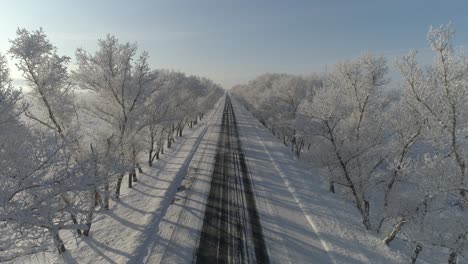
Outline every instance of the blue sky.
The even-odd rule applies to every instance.
[[[323,71],[326,65],[331,65],[341,60],[354,58],[365,51],[386,55],[389,59],[403,54],[411,48],[421,49],[422,56],[429,56],[426,39],[428,26],[444,24],[451,21],[456,29],[456,44],[465,46],[468,42],[468,1],[398,0],[339,1],[331,0],[290,1],[206,0],[129,1],[92,0],[68,1],[42,1],[0,0],[0,9],[3,13],[0,19],[0,52],[6,52],[9,46],[8,40],[14,38],[16,28],[21,27],[32,29],[43,27],[51,40],[58,48],[59,53],[74,57],[75,48],[81,47],[93,51],[96,47],[96,40],[111,32],[123,41],[137,42],[141,50],[149,51],[154,68],[167,68],[208,77],[228,88],[235,84],[244,82],[264,72],[286,72],[303,74],[316,71]],[[13,72],[16,79],[19,73]]]

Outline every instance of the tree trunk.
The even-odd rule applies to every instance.
[[[97,191],[93,191],[95,192],[90,192],[90,207],[88,213],[87,211],[86,220],[85,226],[86,224],[86,228],[83,232],[84,237],[85,236],[89,236],[90,231],[92,224],[94,211],[96,204],[98,193]]]
[[[152,156],[150,157],[151,167],[153,164],[155,159],[158,160],[159,160],[159,153],[160,149],[156,150],[158,151],[153,152]],[[142,168],[141,170],[141,165],[139,168],[139,172],[142,173],[143,173]]]
[[[383,215],[380,221],[379,220],[379,224],[378,224],[376,232],[379,234],[381,233],[381,231],[383,224],[386,219],[386,215]]]
[[[296,154],[298,158],[300,157],[302,148],[303,148],[304,144],[304,142],[302,138],[297,145],[296,143]]]
[[[406,222],[405,218],[401,218],[401,219],[395,226],[391,233],[384,239],[384,243],[387,245],[388,245],[394,240],[396,236],[400,231],[402,227]]]
[[[124,176],[124,174],[122,174],[118,176],[115,192],[115,198],[118,200],[120,197],[120,192],[121,186]]]
[[[301,153],[303,148],[305,145],[305,143],[303,139],[301,139],[300,147],[299,148],[298,155],[299,157]]]
[[[414,249],[413,252],[410,257],[410,264],[415,264],[418,257],[418,256],[422,250],[422,246],[419,244],[417,244]]]
[[[157,135],[155,129],[156,128],[152,128],[151,130],[150,128],[150,143],[149,150],[148,163],[150,167],[153,165],[154,157],[154,152],[156,151],[155,146],[156,142],[157,144],[157,138],[156,140]]]
[[[139,173],[143,173],[143,171],[139,163],[136,163],[136,167],[137,167]]]
[[[448,260],[448,264],[456,264],[457,262],[458,256],[458,252],[454,250],[451,250],[450,253]]]
[[[110,205],[110,194],[111,196],[110,190],[109,177],[109,173],[107,172],[105,172],[103,173],[104,177],[104,195],[103,206],[105,210],[108,210]],[[109,157],[110,153],[111,145],[112,142],[111,141],[113,136],[110,137],[106,139],[107,144],[106,153],[105,157]]]
[[[333,146],[336,157],[339,162],[339,164],[343,171],[344,177],[346,179],[348,187],[351,189],[353,196],[355,200],[355,204],[360,213],[362,217],[362,221],[366,229],[369,230],[371,229],[371,226],[369,218],[369,203],[363,197],[358,194],[358,191],[351,177],[350,171],[349,171],[347,166],[343,159],[339,150],[338,150],[332,130],[327,122],[325,122],[329,132],[330,141]],[[363,207],[364,204],[364,209]]]
[[[132,171],[128,173],[128,188],[132,188],[132,180],[133,176],[132,178],[133,175],[133,171]]]
[[[49,233],[50,232],[54,242],[54,244],[57,249],[59,254],[65,253],[66,249],[62,239],[60,238],[59,231],[56,229],[49,229]]]
[[[136,170],[134,169],[133,168],[132,174],[133,182],[138,182]]]
[[[95,207],[101,204],[102,206],[103,202],[101,196],[99,193],[100,192],[96,189],[94,193],[94,205]]]
[[[90,231],[92,224],[93,214],[94,213],[90,212],[87,217],[87,222],[86,224],[87,228],[83,233],[85,237],[89,236]]]
[[[293,135],[291,141],[291,148],[294,153],[294,151],[295,145],[297,148],[297,140],[296,135],[296,131],[294,128],[293,133]]]
[[[330,181],[329,184],[329,190],[331,193],[335,193],[335,190],[334,181]]]
[[[74,225],[78,225],[78,222],[76,217],[74,213],[70,212],[70,217]],[[71,203],[65,195],[66,194],[62,194],[61,197],[64,202],[68,207],[69,205],[70,207]],[[76,231],[79,236],[83,235],[82,234],[81,230],[78,228],[77,227]]]
[[[170,143],[170,147],[168,144],[168,148],[171,148],[172,146],[172,140],[174,136],[174,132],[176,131],[175,129],[175,125],[172,125],[171,130],[171,134],[170,132],[169,137],[168,139]]]
[[[72,221],[74,224],[74,225],[78,225],[79,224],[76,217],[73,213],[70,213]],[[81,230],[78,228],[77,227],[76,231],[79,236],[83,235],[82,234]]]
[[[108,179],[105,179],[104,188],[104,209],[108,210],[109,208],[110,195],[109,184]]]
[[[458,261],[458,256],[463,247],[463,243],[466,239],[468,232],[466,233],[460,234],[457,239],[457,245],[455,249],[450,249],[450,254],[448,260],[448,264],[456,264]]]
[[[148,158],[148,164],[151,168],[153,164],[153,156],[154,148],[155,147],[151,146],[149,151]],[[151,145],[153,145],[152,143]]]
[[[367,230],[369,230],[371,229],[370,218],[370,205],[368,201],[363,199],[364,204],[364,208],[363,223],[365,226]]]

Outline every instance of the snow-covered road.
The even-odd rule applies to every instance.
[[[232,104],[228,96],[225,103],[224,111],[217,111],[206,140],[200,142],[199,158],[210,158],[209,163],[192,162],[191,167],[196,168],[187,178],[182,187],[185,191],[178,194],[179,199],[168,209],[165,217],[161,222],[158,235],[152,238],[154,243],[149,250],[149,255],[145,259],[146,263],[214,263],[312,263],[335,263],[333,256],[328,253],[327,243],[318,236],[313,223],[286,180],[285,172],[281,165],[289,153],[282,150],[284,157],[276,157],[267,147],[257,122],[245,109],[234,100]],[[207,145],[213,146],[215,139],[219,139],[216,146],[208,151]]]
[[[193,262],[200,263],[269,263],[256,203],[255,195],[242,148],[237,124],[231,101],[228,96],[225,104],[222,122],[222,128],[220,136],[214,166],[214,171],[211,181],[209,195],[205,211],[203,225],[197,251]]]
[[[328,252],[326,243],[320,239],[300,204],[288,185],[285,184],[280,164],[282,160],[276,161],[263,142],[256,120],[236,102],[232,104],[228,96],[224,111],[217,111],[218,117],[213,119],[216,123],[211,125],[211,133],[207,133],[207,140],[201,142],[199,155],[206,158],[211,157],[208,163],[193,162],[191,166],[197,170],[188,175],[183,186],[184,192],[178,193],[179,199],[166,211],[168,212],[160,224],[158,235],[154,236],[144,259],[146,263],[213,263],[213,261],[221,263],[303,263],[334,263]],[[214,145],[214,139],[218,139],[216,148],[208,151],[207,145]],[[247,164],[247,168],[239,168]]]
[[[383,246],[379,239],[367,233],[359,223],[359,219],[353,207],[328,192],[322,183],[318,172],[313,170],[294,158],[290,151],[276,139],[241,105],[235,100],[228,97],[224,102],[226,106],[224,111],[217,110],[205,138],[200,142],[199,150],[190,166],[193,170],[187,176],[182,186],[183,191],[178,193],[177,198],[162,221],[158,235],[154,237],[154,244],[145,259],[147,263],[212,263],[216,259],[215,263],[397,263],[401,261],[398,254]],[[243,190],[242,199],[249,199],[249,192],[244,184],[233,184],[247,175],[253,195],[254,207],[233,201],[239,194],[236,190]],[[246,169],[235,170],[241,163],[247,164]],[[255,215],[257,223],[250,221],[251,216]],[[263,246],[266,256],[258,253]],[[243,214],[247,219],[241,220]],[[239,156],[244,160],[240,163]],[[238,144],[232,140],[239,140]]]

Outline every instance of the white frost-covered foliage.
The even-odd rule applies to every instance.
[[[164,144],[167,140],[167,146],[170,146],[174,140],[174,136],[182,136],[184,127],[187,125],[191,127],[196,124],[204,115],[207,110],[211,109],[223,93],[222,89],[210,80],[193,76],[187,76],[182,73],[163,70],[158,72],[158,77],[156,80],[156,85],[157,89],[153,95],[146,104],[145,110],[143,114],[143,128],[142,133],[146,141],[145,146],[148,156],[148,163],[150,167],[160,154],[164,152]]]
[[[247,84],[234,87],[232,92],[275,134],[283,138],[284,144],[291,145],[295,153],[322,170],[331,192],[340,192],[351,201],[360,213],[365,227],[381,235],[384,243],[388,245],[396,238],[406,242],[411,249],[410,262],[414,263],[422,250],[446,252],[448,263],[457,263],[457,259],[468,253],[467,176],[466,168],[468,143],[466,132],[468,123],[468,64],[462,52],[454,49],[452,39],[455,31],[449,25],[429,29],[428,40],[435,54],[433,64],[429,66],[420,65],[416,58],[417,52],[413,51],[398,60],[396,64],[402,75],[401,89],[392,90],[388,88],[388,62],[382,57],[366,54],[357,59],[336,64],[330,72],[300,85],[292,76],[277,74],[262,75]],[[295,144],[300,134],[304,147]]]
[[[19,256],[53,248],[60,254],[66,251],[65,244],[61,237],[63,231],[68,230],[79,236],[88,236],[95,216],[101,210],[109,209],[114,182],[118,183],[114,190],[117,200],[123,176],[128,174],[129,188],[137,180],[136,168],[141,170],[140,155],[155,155],[149,152],[153,143],[153,152],[171,145],[187,125],[191,126],[202,118],[205,112],[211,109],[224,92],[220,87],[207,79],[164,70],[152,70],[148,62],[149,54],[144,52],[137,56],[137,45],[128,43],[121,44],[114,36],[109,35],[104,39],[98,41],[98,49],[93,55],[79,48],[76,53],[77,69],[71,73],[68,67],[72,58],[58,55],[57,48],[51,43],[42,29],[30,31],[18,28],[16,38],[11,41],[9,53],[26,82],[28,93],[24,98],[20,90],[13,87],[5,55],[0,55],[0,182],[0,261],[13,259]],[[148,140],[154,134],[155,141]]]
[[[233,87],[232,91],[263,124],[269,126],[273,133],[281,137],[284,143],[289,146],[299,157],[305,145],[305,138],[303,117],[299,111],[299,107],[303,99],[314,95],[316,91],[323,86],[323,77],[320,75],[312,75],[305,77],[286,74],[264,74],[251,81],[245,85],[240,85]]]
[[[73,93],[67,69],[70,59],[68,56],[61,56],[57,54],[57,49],[50,42],[42,29],[34,31],[29,31],[25,29],[18,29],[16,38],[11,41],[11,47],[9,52],[16,61],[17,68],[22,74],[28,85],[32,90],[31,96],[33,96],[35,104],[34,113],[30,111],[26,111],[26,115],[35,121],[60,134],[66,133],[70,127],[74,114]]]
[[[364,225],[368,229],[372,228],[370,216],[370,203],[372,192],[378,176],[377,172],[385,158],[382,148],[385,138],[384,133],[385,119],[384,110],[385,104],[382,98],[382,88],[387,82],[387,67],[384,58],[371,55],[364,55],[356,60],[338,64],[334,70],[328,77],[323,88],[312,100],[303,102],[301,111],[314,125],[313,129],[318,138],[317,142],[319,149],[326,149],[329,155],[322,159],[333,176],[330,180],[332,188],[335,182],[349,188],[355,204],[362,216]]]
[[[7,65],[7,61],[4,55],[0,54],[0,125],[5,126],[12,123],[14,124],[18,122],[18,118],[22,111],[26,109],[26,104],[23,102],[21,102],[22,98],[22,93],[18,90],[14,89],[10,75],[10,71]]]
[[[180,137],[190,118],[197,118],[198,114],[202,113],[214,105],[216,99],[222,95],[221,88],[209,81],[193,76],[187,77],[181,73],[172,73],[162,70],[152,70],[148,63],[149,55],[146,51],[137,56],[137,44],[120,43],[116,37],[109,35],[105,38],[98,41],[98,49],[93,55],[79,48],[76,53],[78,68],[73,75],[80,88],[90,92],[95,99],[86,105],[87,114],[101,122],[106,129],[101,135],[101,142],[109,141],[116,148],[115,157],[121,166],[120,171],[116,178],[115,197],[119,198],[122,181],[126,171],[135,176],[134,170],[140,166],[137,160],[138,154],[148,149],[149,162],[150,166],[163,146],[163,137],[167,137],[167,147],[171,147],[176,132]],[[132,177],[129,175],[129,188],[132,184]],[[104,188],[109,189],[109,181]],[[210,97],[211,93],[215,93],[215,97]],[[146,140],[146,144],[138,143]]]
[[[418,199],[422,205],[423,209],[417,208],[418,215],[409,221],[410,225],[405,232],[409,239],[419,241],[429,246],[438,246],[448,248],[450,252],[448,261],[455,264],[459,256],[467,251],[468,215],[467,183],[468,179],[466,170],[468,141],[467,136],[468,114],[468,64],[462,51],[456,51],[453,47],[454,29],[449,25],[430,29],[427,37],[435,56],[432,65],[428,67],[420,66],[416,58],[417,52],[413,51],[396,62],[404,79],[404,91],[407,104],[412,108],[419,119],[424,120],[424,125],[422,131],[425,141],[430,145],[430,150],[415,168],[410,177],[416,184],[420,190]],[[419,223],[421,232],[415,232],[410,226]]]
[[[33,127],[29,127],[20,121],[20,114],[28,110],[20,92],[12,87],[11,81],[4,56],[0,56],[0,106],[1,110],[0,137],[0,174],[2,183],[0,187],[0,229],[2,233],[0,241],[0,260],[7,260],[22,254],[36,251],[46,244],[47,239],[53,239],[58,250],[63,250],[63,244],[59,236],[58,230],[76,228],[75,223],[69,222],[70,215],[77,215],[77,203],[68,202],[82,190],[86,183],[82,183],[82,178],[87,172],[80,162],[72,161],[64,139],[56,134]]]

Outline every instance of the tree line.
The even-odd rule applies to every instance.
[[[153,70],[149,64],[149,53],[139,52],[136,44],[120,42],[115,36],[109,35],[99,40],[97,50],[92,53],[80,48],[76,50],[75,67],[70,67],[71,57],[61,55],[42,29],[31,31],[19,28],[6,55],[0,54],[0,193],[0,229],[2,233],[0,240],[0,260],[6,260],[47,247],[49,241],[53,241],[57,252],[62,253],[67,250],[60,236],[60,230],[72,230],[77,236],[88,236],[96,213],[110,208],[110,203],[119,199],[121,186],[126,176],[129,189],[138,180],[136,171],[142,172],[141,161],[146,161],[150,167],[175,141],[176,137],[183,135],[184,128],[197,124],[224,93],[221,87],[208,79],[167,70]],[[8,54],[26,82],[27,94],[14,87],[7,61]]]
[[[383,242],[388,245],[396,238],[406,242],[412,249],[409,263],[415,263],[419,254],[424,248],[447,252],[447,263],[455,263],[468,249],[466,244],[468,231],[467,195],[468,187],[467,167],[468,127],[468,64],[462,51],[453,46],[454,30],[450,24],[430,29],[426,37],[433,52],[433,62],[429,65],[423,65],[418,61],[416,49],[405,56],[396,59],[395,64],[400,73],[401,79],[396,88],[390,87],[389,64],[384,57],[371,54],[365,54],[356,59],[338,63],[328,72],[304,77],[285,74],[264,74],[244,85],[235,86],[232,91],[254,115],[291,149],[294,154],[321,170],[331,192],[340,192],[351,201],[359,213],[365,228],[382,236]]]

